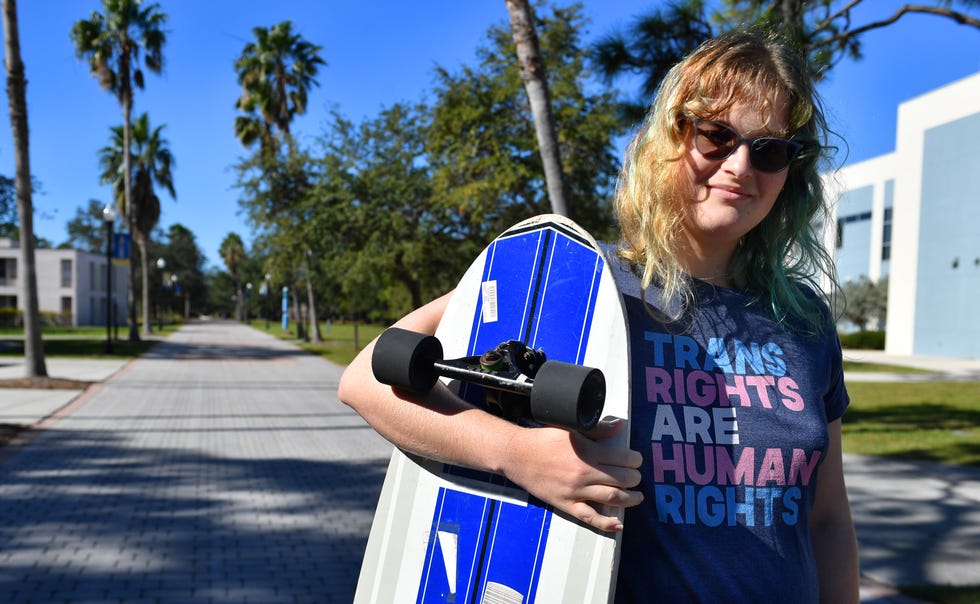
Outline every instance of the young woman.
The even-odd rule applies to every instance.
[[[607,248],[630,319],[632,368],[631,451],[602,442],[622,426],[608,425],[590,438],[555,428],[522,428],[471,407],[440,387],[410,403],[371,378],[369,346],[350,366],[340,384],[340,396],[392,443],[425,456],[502,474],[545,501],[604,531],[624,530],[616,518],[599,514],[591,504],[599,503],[627,508],[616,600],[624,602],[677,601],[857,602],[858,594],[857,550],[842,472],[840,419],[847,405],[839,341],[816,280],[833,275],[832,261],[810,228],[825,203],[817,170],[826,128],[803,58],[773,36],[743,31],[706,42],[669,72],[626,157],[615,202],[623,234],[621,244]],[[448,301],[448,295],[404,317],[398,326],[433,333]]]

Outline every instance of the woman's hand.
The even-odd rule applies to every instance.
[[[599,439],[595,440],[578,433],[552,427],[524,428],[515,431],[508,444],[508,457],[503,468],[505,476],[535,496],[583,522],[602,531],[622,531],[622,523],[617,517],[602,514],[596,506],[629,507],[637,505],[644,500],[641,492],[629,490],[640,483],[640,474],[638,469],[642,461],[640,453],[605,440],[625,428],[625,422],[618,422],[592,432],[590,436]]]

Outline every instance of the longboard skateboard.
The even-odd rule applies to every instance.
[[[629,419],[628,340],[620,296],[601,249],[590,235],[567,218],[545,214],[517,224],[496,238],[471,265],[457,286],[434,337],[429,339],[410,332],[385,334],[378,341],[373,362],[376,375],[386,383],[422,391],[441,377],[466,399],[514,421],[560,425],[568,429],[588,429],[601,416]],[[613,600],[620,535],[596,531],[554,510],[502,477],[425,459],[396,449],[392,455],[364,556],[355,599],[357,603],[417,602],[501,603],[564,602],[603,603]],[[628,447],[628,426],[617,434],[613,443]]]

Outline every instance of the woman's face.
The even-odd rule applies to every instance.
[[[692,126],[686,150],[684,175],[689,179],[692,194],[685,218],[686,232],[698,249],[707,253],[718,252],[731,254],[741,237],[758,225],[771,210],[786,181],[788,170],[773,173],[761,171],[753,166],[749,158],[749,145],[743,142],[728,158],[714,160],[704,157],[694,146],[694,129]],[[728,125],[742,137],[751,139],[762,136],[784,136],[787,126],[787,108],[785,103],[774,103],[774,115],[764,116],[758,109],[737,103],[726,113],[712,119]]]

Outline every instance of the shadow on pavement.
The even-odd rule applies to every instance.
[[[17,454],[0,466],[0,601],[67,601],[76,602],[139,601],[195,602],[216,601],[292,602],[296,601],[351,602],[360,562],[387,460],[313,461],[306,459],[255,459],[223,457],[178,447],[133,449],[118,432],[62,429],[55,427],[32,442],[30,455]],[[173,439],[183,436],[178,428]]]

